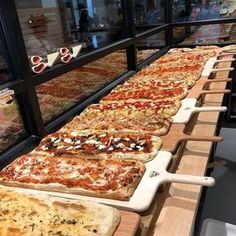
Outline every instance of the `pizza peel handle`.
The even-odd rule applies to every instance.
[[[225,62],[231,62],[236,60],[233,58],[228,58],[226,59],[222,59],[216,60],[216,63]]]
[[[226,94],[231,92],[232,91],[228,89],[222,90],[218,89],[220,90],[201,90],[199,93],[199,98],[201,95],[214,94],[222,94],[220,93]]]
[[[211,69],[211,72],[215,72],[228,71],[232,71],[235,69],[232,67],[228,67],[230,68],[217,68]]]
[[[175,174],[169,173],[166,171],[162,173],[163,175],[163,181],[177,183],[191,184],[205,186],[212,186],[215,184],[215,180],[211,177],[194,176],[190,175]]]
[[[234,52],[230,51],[232,52],[226,52],[225,50],[225,52],[218,55],[218,57],[231,56],[232,56],[236,55],[236,51]]]
[[[224,106],[220,107],[216,107],[210,106],[208,107],[195,107],[193,108],[192,113],[205,112],[225,112],[227,111],[227,107]]]
[[[223,138],[219,136],[205,136],[197,135],[199,136],[189,135],[183,134],[181,138],[180,137],[179,142],[184,141],[204,141],[215,142],[219,142],[223,140]]]
[[[221,79],[215,78],[213,79],[206,79],[204,80],[204,84],[212,83],[223,82],[231,82],[232,80],[232,78],[225,79]]]

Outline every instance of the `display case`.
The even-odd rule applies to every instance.
[[[158,0],[144,1],[139,0],[131,1],[107,1],[103,0],[97,1],[63,1],[57,0],[43,1],[10,0],[1,4],[2,45],[1,62],[1,90],[8,88],[15,91],[16,101],[20,108],[14,112],[21,115],[28,138],[33,137],[39,140],[47,133],[57,129],[86,107],[90,103],[96,100],[115,86],[125,80],[131,75],[155,59],[167,52],[169,48],[177,45],[181,47],[208,44],[226,45],[234,42],[234,31],[236,19],[234,15],[235,4],[231,1],[216,2],[210,1],[162,1]],[[12,147],[1,151],[4,159],[8,152],[16,147]],[[211,13],[208,18],[201,16],[206,11]],[[60,54],[66,49],[65,54]],[[78,49],[77,53],[72,50]]]

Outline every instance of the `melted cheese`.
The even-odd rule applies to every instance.
[[[112,208],[92,203],[87,203],[79,201],[74,202],[53,200],[50,198],[39,200],[30,196],[28,196],[4,190],[2,187],[0,190],[0,207],[2,214],[0,214],[0,235],[3,236],[15,235],[30,236],[53,236],[57,235],[64,236],[91,236],[100,235],[109,236],[112,234],[108,234],[109,228],[112,227],[112,222],[119,223],[115,219],[117,212],[114,216]],[[105,228],[101,227],[105,224]]]

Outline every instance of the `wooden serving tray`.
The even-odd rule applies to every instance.
[[[223,140],[222,137],[214,136],[193,135],[188,135],[184,133],[185,128],[186,128],[184,124],[172,124],[172,125],[169,131],[166,135],[162,136],[161,137],[163,144],[161,150],[164,151],[170,152],[174,155],[177,151],[182,142],[187,141],[201,141],[218,142]]]

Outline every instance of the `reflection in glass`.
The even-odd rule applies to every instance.
[[[137,62],[140,63],[157,52],[160,50],[158,49],[144,49],[138,48],[137,51]]]
[[[135,0],[135,19],[136,25],[152,25],[159,24],[164,22],[164,0]]]
[[[23,124],[19,113],[19,109],[16,101],[14,97],[14,94],[4,93],[3,95],[3,91],[0,91],[0,152],[1,152],[11,145],[15,143],[18,139],[22,137],[25,133]]]
[[[221,0],[223,1],[207,0],[197,0],[193,1],[179,0],[174,0],[173,3],[173,19],[175,22],[192,21],[200,20],[217,19],[231,17],[235,17],[236,13],[236,6],[234,2],[235,1]]]
[[[6,60],[6,56],[5,58],[6,54],[6,47],[4,46],[2,41],[0,37],[0,84],[2,84],[8,81],[9,79],[9,70]]]
[[[165,46],[165,32],[163,31],[161,32],[156,34],[148,37],[138,42],[137,43],[137,47],[140,49],[153,49],[160,48],[164,46]]]
[[[49,121],[77,103],[86,97],[94,93],[112,81],[117,76],[125,72],[127,69],[126,50],[122,50],[111,54],[76,69],[41,85],[37,86],[36,90],[44,122],[48,122]]]
[[[163,47],[165,46],[165,30],[154,35],[148,37],[144,39],[139,41],[136,43],[137,51],[137,62],[140,63],[144,60],[146,59],[157,52]]]
[[[40,0],[36,1],[22,0],[15,0],[19,18],[28,54],[30,56],[34,55],[45,56],[49,53],[55,52],[58,48],[65,47],[70,47],[75,44],[82,43],[84,49],[90,50],[94,48],[100,47],[110,42],[116,41],[124,36],[123,28],[123,12],[122,12],[120,0],[111,1],[103,0],[96,1],[94,0],[66,0]]]
[[[174,28],[174,37],[175,43],[188,44],[209,44],[229,42],[235,43],[236,39],[236,25],[232,23],[227,23],[223,24],[215,24],[209,25],[181,27]]]

